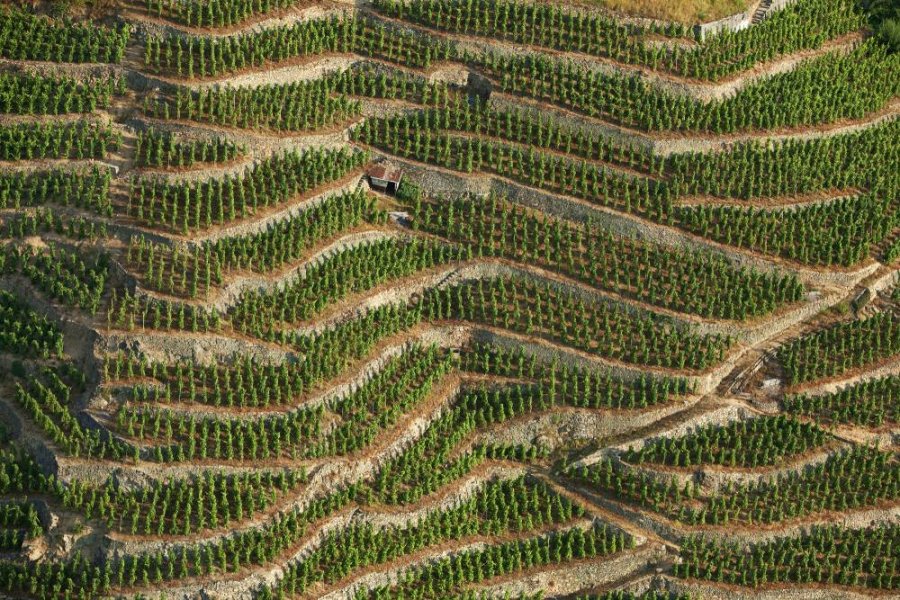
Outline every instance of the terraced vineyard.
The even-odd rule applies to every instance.
[[[675,23],[647,17],[700,11],[676,2],[641,15],[609,12],[641,2],[535,3],[528,0],[392,0],[317,2],[286,0],[139,0],[77,3],[40,1],[0,12],[0,597],[41,599],[632,600],[884,598],[900,596],[900,23],[896,3],[820,0],[703,3],[711,14],[747,10],[721,23]]]

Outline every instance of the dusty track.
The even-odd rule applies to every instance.
[[[426,290],[469,280],[513,275],[549,284],[588,300],[666,315],[695,332],[732,335],[737,341],[722,364],[701,373],[646,368],[575,350],[562,344],[493,327],[450,321],[420,324],[378,341],[364,357],[351,360],[345,370],[282,406],[246,410],[181,403],[166,406],[183,415],[252,419],[305,407],[324,405],[350,393],[413,342],[455,350],[477,340],[522,350],[539,358],[633,379],[642,374],[685,375],[696,385],[696,393],[648,409],[622,410],[560,408],[524,415],[475,430],[452,449],[454,458],[482,443],[534,444],[547,431],[549,458],[520,463],[488,460],[409,507],[353,504],[316,522],[274,561],[208,579],[176,580],[154,588],[151,597],[188,598],[207,596],[248,599],[254,590],[276,581],[285,568],[317,548],[326,534],[351,524],[370,523],[378,527],[406,526],[473,495],[489,481],[528,474],[584,508],[590,516],[634,536],[637,548],[611,556],[538,568],[477,583],[493,597],[541,590],[560,595],[591,589],[614,589],[632,586],[674,586],[718,598],[751,596],[749,592],[692,581],[674,583],[656,574],[668,571],[684,536],[700,532],[739,542],[767,540],[780,535],[800,535],[809,524],[840,523],[851,527],[898,520],[900,506],[893,503],[761,527],[693,528],[567,480],[558,473],[556,461],[571,451],[587,452],[581,462],[590,463],[617,450],[658,437],[679,435],[700,423],[721,424],[766,413],[750,398],[736,398],[721,390],[764,354],[806,330],[823,313],[866,286],[889,288],[897,272],[870,259],[850,269],[819,269],[719,243],[638,217],[485,173],[462,174],[423,163],[385,157],[404,167],[410,179],[443,192],[504,191],[518,204],[574,222],[596,217],[611,231],[671,247],[714,252],[735,265],[767,272],[793,272],[816,294],[771,315],[739,323],[685,315],[593,287],[534,265],[503,259],[481,259],[424,270],[338,299],[308,322],[291,324],[292,329],[310,335],[322,332],[377,307],[409,301]],[[124,472],[145,480],[185,477],[202,469],[217,472],[243,472],[287,466],[307,466],[311,480],[251,518],[189,536],[135,536],[109,531],[93,522],[90,543],[100,540],[105,557],[219,542],[237,534],[266,528],[283,512],[302,509],[327,492],[370,480],[387,461],[406,452],[455,401],[462,387],[476,383],[505,384],[508,379],[454,372],[437,382],[430,394],[354,454],[311,459],[282,458],[265,463],[213,460],[171,464],[100,461],[66,456],[13,400],[11,385],[0,383],[0,414],[15,425],[13,433],[64,481],[79,479],[99,484]],[[103,315],[72,314],[19,277],[3,277],[0,288],[15,290],[42,314],[61,324],[66,334],[66,353],[95,373],[100,355],[126,347],[167,362],[183,357],[205,363],[232,362],[236,356],[250,355],[269,362],[304,360],[293,350],[229,330],[210,334],[107,330]],[[247,145],[248,155],[228,164],[155,174],[178,182],[238,174],[257,162],[281,150],[347,146],[351,123],[325,131],[278,134],[182,121],[157,121],[129,111],[123,104],[84,117],[111,123],[126,136],[126,145],[105,161],[120,169],[113,183],[115,201],[122,201],[129,177],[137,173],[131,146],[133,131],[150,125],[182,133],[221,137]],[[787,130],[717,136],[704,134],[649,134],[607,123],[537,101],[494,93],[493,105],[526,107],[568,123],[652,149],[662,155],[687,151],[713,152],[752,138],[806,139],[859,130],[900,115],[900,100],[860,120]],[[126,74],[141,87],[181,85],[196,89],[219,85],[256,86],[308,80],[361,63],[388,64],[354,55],[311,56],[192,82],[147,73],[133,45],[123,66],[53,65],[0,61],[4,67],[81,76],[111,73]],[[143,227],[119,214],[110,219],[68,208],[61,212],[108,224],[114,253],[135,233],[171,246],[186,247],[265,230],[270,224],[306,210],[329,195],[362,185],[362,171],[358,171],[244,219],[187,235]],[[227,283],[202,304],[227,312],[246,290],[271,290],[301,279],[308,268],[334,253],[379,239],[423,234],[392,226],[361,226],[311,247],[302,259],[268,273],[227,273]],[[828,51],[843,51],[860,37],[852,34],[812,50],[784,56],[712,85],[582,55],[556,53],[604,73],[640,73],[660,88],[703,100],[722,98],[761,78],[789,70]],[[394,560],[354,570],[338,581],[309,588],[302,597],[347,600],[357,591],[396,581],[406,572],[448,554],[525,536],[507,533],[441,542]],[[336,2],[297,7],[219,30],[187,28],[148,15],[140,6],[129,6],[122,14],[144,34],[221,35],[268,29],[349,10],[370,11],[365,2]],[[896,436],[896,432],[841,429],[834,443],[759,474],[707,467],[658,471],[685,480],[702,475],[710,489],[723,482],[765,478],[820,462],[837,447]],[[761,199],[747,203],[706,197],[681,198],[680,205],[754,205],[781,211],[831,201],[859,190],[831,190],[795,197]],[[817,394],[900,370],[897,357],[833,380],[816,382],[803,390]],[[110,388],[92,382],[78,408],[85,420],[109,425],[114,404],[106,396]],[[442,63],[426,71],[399,69],[432,80],[468,76],[469,69],[457,63]],[[363,99],[363,116],[382,116],[416,109],[408,103]],[[5,171],[83,165],[93,161],[48,160],[0,165]],[[460,46],[516,51],[512,44],[440,34]],[[831,592],[791,586],[791,597],[818,600]],[[780,598],[784,590],[771,587],[756,591],[760,598]],[[169,297],[137,285],[137,294],[162,299]],[[1,116],[0,123],[14,123],[34,118]],[[0,366],[8,370],[11,357],[0,355]],[[843,588],[840,597],[855,598],[857,593]],[[123,271],[122,277],[134,285],[134,274]],[[38,120],[75,120],[80,115]]]

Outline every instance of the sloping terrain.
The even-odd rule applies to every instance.
[[[894,598],[900,588],[900,465],[897,454],[900,395],[900,55],[878,34],[876,16],[852,0],[765,1],[718,33],[699,35],[684,25],[526,0],[370,0],[305,3],[292,0],[145,0],[60,17],[58,5],[0,9],[0,595],[11,598],[430,599]]]

